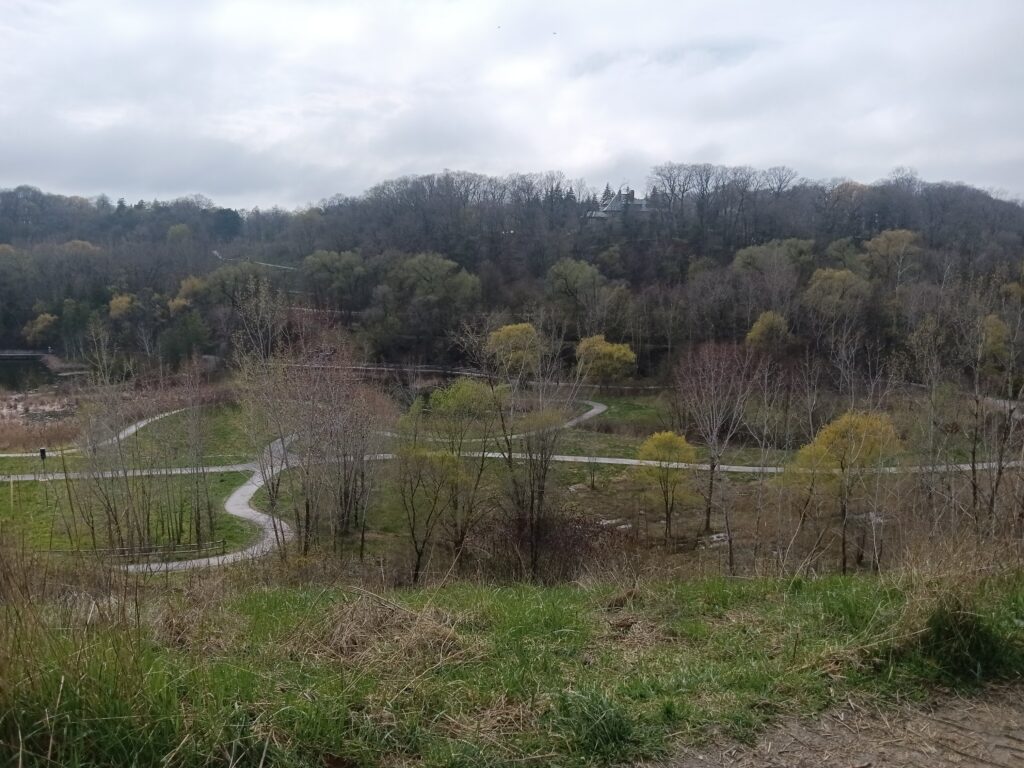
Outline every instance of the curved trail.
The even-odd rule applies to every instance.
[[[251,462],[242,464],[212,465],[199,468],[186,467],[142,469],[123,471],[108,471],[97,473],[72,472],[0,475],[0,483],[42,481],[57,481],[67,479],[110,478],[128,476],[134,477],[153,476],[177,476],[193,474],[199,471],[211,474],[254,471],[255,464]],[[643,467],[664,467],[697,471],[710,471],[710,465],[706,463],[661,462],[620,457],[557,454],[550,457],[552,461],[563,463],[575,463]],[[969,463],[950,464],[895,466],[868,469],[867,473],[890,474],[960,473],[972,471]],[[736,465],[720,464],[716,471],[732,474],[780,474],[791,468],[781,465]],[[466,456],[498,459],[509,458],[506,454],[499,452],[472,452]],[[991,471],[1001,466],[999,462],[977,462],[973,468],[982,471]],[[1024,468],[1024,461],[1014,460],[1000,463],[1003,469]],[[395,454],[380,453],[365,457],[372,460],[392,460]],[[528,459],[527,454],[513,453],[511,459]],[[805,472],[810,470],[795,470]]]
[[[242,549],[220,555],[186,560],[139,563],[123,566],[126,571],[134,573],[164,573],[223,566],[266,555],[281,543],[289,540],[295,535],[288,523],[254,508],[250,502],[266,481],[254,462],[240,464],[216,465],[199,468],[183,467],[145,469],[91,473],[77,472],[63,473],[0,475],[0,482],[12,482],[134,476],[176,476],[193,474],[198,471],[213,473],[246,471],[254,473],[245,483],[231,493],[225,502],[225,513],[255,524],[260,530],[260,536],[254,543]],[[697,471],[710,471],[710,465],[705,463],[669,463],[621,457],[554,455],[550,459],[556,462],[642,467],[664,466]],[[882,467],[873,471],[883,474],[905,474],[966,472],[972,469],[971,464],[952,464]],[[723,465],[717,467],[719,472],[743,474],[780,474],[788,468],[781,466]],[[129,437],[152,422],[185,410],[179,409],[137,421],[100,445]],[[607,411],[607,405],[584,399],[590,410],[565,422],[561,428],[570,429]],[[494,459],[510,458],[500,452],[477,452],[469,455]],[[996,462],[978,462],[973,468],[981,470],[991,470],[1000,465]],[[284,454],[287,448],[275,441],[266,450]],[[1024,468],[1024,461],[1002,462],[1002,468]],[[382,453],[366,457],[372,460],[391,460],[394,454]],[[526,459],[526,454],[512,453],[511,459]],[[37,454],[13,454],[13,456],[33,456]],[[12,454],[0,454],[4,458]],[[513,437],[521,438],[527,433]]]
[[[188,560],[141,563],[123,566],[130,573],[166,573],[224,566],[270,554],[279,544],[293,539],[294,533],[289,523],[253,508],[250,501],[265,482],[262,474],[257,469],[247,482],[231,493],[225,503],[226,514],[257,524],[260,529],[260,537],[256,542],[243,549],[221,555]],[[660,462],[645,460],[609,457],[554,455],[551,460],[558,462],[613,465],[636,467],[660,466]],[[888,474],[939,471],[969,471],[970,465],[954,464],[937,467],[885,467],[877,471]],[[780,474],[786,467],[770,466],[719,465],[719,471],[734,473],[763,474]],[[670,463],[673,468],[709,471],[710,465],[704,464]],[[237,471],[243,468],[252,470],[252,465],[231,465],[229,466],[204,468],[204,471]],[[497,452],[471,454],[496,459],[507,458],[504,454]],[[394,454],[376,454],[367,458],[375,460],[390,460]],[[170,472],[170,474],[185,474],[193,470],[187,468]],[[1020,461],[1004,463],[1004,467],[1024,465]],[[513,459],[525,458],[525,454],[512,454]]]
[[[252,471],[251,477],[241,486],[233,491],[225,502],[224,509],[227,514],[255,524],[260,530],[259,538],[248,547],[218,556],[203,557],[186,560],[137,563],[124,566],[124,570],[133,573],[167,573],[223,566],[266,555],[279,545],[293,538],[293,530],[287,522],[255,509],[250,502],[265,482],[262,472],[255,468],[254,463],[204,467],[200,471],[214,473],[219,472]],[[99,473],[99,477],[144,476],[173,476],[188,475],[200,470],[189,467],[131,470],[127,472],[111,471]],[[21,481],[97,478],[97,473],[74,473],[27,474],[0,476],[0,481],[12,482]],[[586,412],[568,420],[561,428],[569,429],[606,412],[607,406],[598,402],[585,400],[589,408]],[[136,422],[102,444],[127,438],[154,421],[184,410],[179,409]],[[284,453],[287,447],[276,441],[266,449],[272,452]],[[369,458],[376,459],[390,459],[391,454],[379,454]],[[513,438],[525,437],[526,433]]]
[[[187,408],[180,408],[175,410],[164,412],[138,421],[123,429],[115,435],[97,443],[94,447],[99,448],[128,438],[150,424],[166,417],[183,412]],[[35,452],[5,453],[0,453],[0,458],[29,458],[38,457],[39,453]],[[82,449],[75,447],[59,449],[64,454],[78,453]]]
[[[28,473],[0,475],[0,482],[56,481],[63,480],[109,479],[125,477],[150,477],[191,475],[201,471],[210,474],[233,472],[252,472],[256,464],[252,462],[238,464],[205,466],[200,468],[190,467],[176,467],[111,470],[96,472],[84,472],[80,471],[44,473]]]
[[[197,558],[189,560],[141,563],[124,566],[126,571],[134,573],[165,573],[223,566],[263,556],[271,552],[276,546],[293,538],[294,534],[290,525],[281,519],[259,511],[250,504],[257,491],[265,484],[262,473],[256,468],[249,480],[231,494],[225,502],[225,513],[256,524],[260,529],[260,537],[255,543],[243,549],[217,556]],[[590,406],[589,410],[567,421],[561,428],[568,429],[604,413],[607,409],[606,405],[592,401],[582,401]],[[203,469],[206,471],[236,471],[240,469],[254,469],[250,464]],[[284,452],[286,447],[275,443],[266,450]],[[193,470],[184,467],[184,471],[170,470],[165,474],[187,474]],[[390,459],[390,454],[379,454],[369,458],[376,459]],[[517,440],[526,434],[514,436]]]
[[[112,471],[91,474],[79,472],[0,476],[0,482],[51,481],[97,478],[183,476],[201,471],[205,473],[252,472],[250,478],[230,494],[224,503],[224,511],[231,516],[253,523],[259,528],[259,539],[245,548],[220,555],[176,561],[157,561],[123,565],[124,570],[134,573],[158,573],[190,570],[227,565],[268,554],[279,544],[290,540],[293,536],[293,531],[288,523],[256,509],[251,505],[252,498],[265,483],[262,474],[253,463],[239,464],[208,466],[200,468],[185,467],[130,470],[126,472]]]
[[[257,510],[251,506],[251,499],[265,483],[261,473],[257,470],[244,484],[231,493],[225,503],[225,510],[228,514],[255,524],[260,528],[260,537],[256,542],[245,548],[217,556],[197,558],[189,560],[156,562],[132,564],[124,566],[124,570],[133,573],[161,573],[183,571],[222,566],[260,557],[270,553],[278,544],[290,540],[293,535],[291,527],[284,521]]]
[[[608,409],[607,405],[591,400],[578,401],[590,407],[587,411],[568,420],[557,429],[570,429],[582,423],[605,413]],[[511,435],[506,439],[513,440],[519,440],[537,432],[535,430]],[[464,442],[471,443],[483,442],[491,438],[481,438],[467,438]],[[387,431],[378,433],[390,437],[397,437],[398,433]],[[431,442],[443,442],[442,438],[427,438],[422,439]]]

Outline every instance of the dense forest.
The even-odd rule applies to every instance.
[[[172,369],[194,354],[227,355],[247,296],[267,285],[294,306],[332,312],[352,330],[368,360],[458,362],[460,353],[452,337],[463,323],[489,315],[495,324],[542,316],[561,328],[567,342],[598,334],[633,347],[640,375],[657,375],[688,344],[749,338],[776,351],[814,350],[841,366],[843,358],[860,367],[900,357],[923,331],[931,332],[940,348],[969,344],[968,325],[1014,337],[1021,292],[1017,283],[1024,254],[1024,207],[963,184],[929,183],[902,169],[874,184],[808,181],[792,170],[667,163],[651,169],[644,198],[628,189],[595,191],[556,172],[495,177],[451,171],[385,181],[357,197],[336,197],[298,211],[223,208],[202,197],[137,203],[61,196],[26,187],[0,191],[0,347],[52,348],[74,358],[85,355],[99,330],[136,369]]]

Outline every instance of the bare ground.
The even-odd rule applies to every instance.
[[[783,723],[764,735],[756,745],[728,745],[686,750],[659,766],[666,768],[938,768],[970,766],[1017,768],[1024,765],[1024,686],[1019,685],[991,688],[973,697],[945,696],[927,705],[906,705],[896,709],[880,709],[851,702],[814,721],[794,720]]]

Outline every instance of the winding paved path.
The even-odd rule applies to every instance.
[[[96,473],[74,472],[66,473],[0,475],[0,482],[16,482],[45,480],[86,479],[90,477],[155,476],[180,476],[202,471],[207,473],[252,472],[251,478],[231,493],[225,503],[225,513],[255,524],[261,530],[259,539],[246,548],[217,556],[175,561],[139,563],[124,566],[125,570],[135,573],[165,573],[223,566],[266,555],[283,542],[293,538],[294,532],[286,522],[255,509],[250,502],[266,481],[254,462],[250,463],[210,466],[199,469],[187,467],[142,469]],[[643,467],[662,466],[661,462],[620,457],[553,455],[551,459],[555,462]],[[971,471],[971,464],[942,464],[938,465],[899,466],[879,468],[878,472],[888,474]],[[719,465],[718,471],[726,473],[751,474],[779,474],[785,471],[785,466]],[[572,428],[607,411],[607,406],[598,402],[586,400],[589,410],[567,421],[562,428]],[[142,420],[128,427],[104,443],[127,438],[154,421],[185,410],[179,409]],[[709,464],[671,462],[668,467],[709,472]],[[499,451],[470,454],[493,459],[503,459],[507,456]],[[283,456],[287,448],[276,440],[267,450]],[[981,462],[976,465],[976,469],[989,470],[998,467],[997,462]],[[388,452],[366,457],[373,460],[389,460],[395,457]],[[1023,461],[1009,461],[1002,464],[1004,468],[1023,467]],[[512,459],[526,459],[526,454],[514,453]],[[13,454],[13,456],[33,456],[37,454]],[[12,454],[0,454],[4,458]]]
[[[115,435],[96,444],[97,448],[127,439],[143,428],[156,421],[186,411],[185,407],[165,412],[138,421],[123,429]],[[39,451],[33,452],[11,453],[0,453],[0,458],[30,458],[39,456]],[[64,454],[77,453],[81,450],[75,446],[61,450]]]
[[[199,469],[188,467],[143,469],[94,473],[77,472],[61,473],[0,475],[0,483],[38,481],[56,481],[66,479],[87,479],[91,477],[114,478],[126,475],[135,477],[152,476],[177,476],[188,475],[200,471],[210,474],[254,471],[255,463],[204,466]],[[573,463],[643,467],[655,467],[664,465],[658,461],[616,457],[555,454],[550,460],[561,463]],[[881,474],[913,474],[970,472],[972,467],[969,463],[880,467],[869,471]],[[734,474],[780,474],[787,470],[786,466],[729,465],[722,464],[717,467],[718,472]],[[710,465],[706,463],[668,462],[666,467],[706,472],[710,470]],[[505,454],[500,452],[474,452],[467,456],[497,459],[507,458]],[[995,470],[1000,464],[996,462],[978,462],[974,468],[983,471]],[[1015,460],[1002,462],[1003,469],[1024,468],[1024,461]],[[366,457],[372,460],[392,460],[395,454],[380,453]],[[527,454],[513,453],[512,459],[527,459]]]
[[[260,529],[259,539],[248,547],[218,556],[204,557],[187,560],[137,563],[124,566],[125,571],[136,573],[165,573],[223,566],[266,555],[280,544],[293,538],[294,533],[289,523],[257,510],[251,505],[252,499],[265,482],[262,472],[252,463],[203,467],[201,471],[211,473],[251,471],[252,475],[243,485],[233,491],[225,502],[225,513],[253,523]],[[87,479],[91,477],[114,478],[124,476],[179,476],[191,474],[199,470],[189,467],[177,467],[91,473],[77,472],[63,473],[0,475],[0,482],[15,482],[70,479]],[[154,421],[184,411],[179,409],[137,421],[100,445],[126,439]],[[586,412],[570,419],[562,426],[565,430],[607,412],[606,405],[594,401],[584,400],[589,407]],[[285,454],[287,441],[276,441],[266,448],[272,453]],[[383,460],[392,458],[392,454],[379,454],[368,458]],[[6,454],[1,456],[36,456],[31,454]],[[515,435],[514,439],[524,438],[525,434]]]
[[[225,510],[228,514],[255,524],[260,530],[260,536],[257,541],[246,548],[218,556],[199,558],[188,560],[131,564],[124,567],[129,573],[164,573],[222,566],[264,556],[274,550],[278,544],[290,540],[294,534],[291,527],[282,520],[259,511],[252,507],[251,502],[253,497],[264,484],[264,480],[260,472],[256,471],[245,483],[234,491],[225,502]]]

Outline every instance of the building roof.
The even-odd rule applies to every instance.
[[[621,215],[628,210],[632,213],[650,213],[646,198],[636,198],[634,191],[627,187],[618,191],[596,211],[587,213],[588,218],[605,219],[615,215]]]

